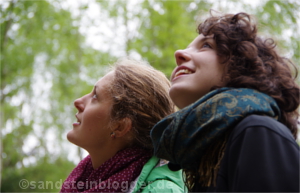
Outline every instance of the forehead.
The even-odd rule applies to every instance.
[[[97,88],[108,87],[110,86],[114,78],[114,71],[112,71],[108,73],[97,81],[95,85]]]

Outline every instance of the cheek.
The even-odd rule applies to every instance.
[[[83,118],[82,116],[84,123],[85,124],[93,124],[94,122],[98,122],[99,116],[99,115],[101,112],[99,108],[95,107],[89,107],[88,109],[87,107],[83,113]]]
[[[86,115],[85,120],[85,126],[88,131],[92,131],[96,129],[94,128],[107,128],[109,126],[110,120],[110,113],[108,111],[104,110],[96,110],[98,111],[90,112],[90,113]]]
[[[223,74],[224,76],[224,71],[223,66],[219,65],[218,66],[215,71],[216,82],[218,85],[223,84],[222,82]]]

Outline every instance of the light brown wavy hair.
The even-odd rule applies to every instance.
[[[292,61],[279,55],[275,49],[276,45],[272,38],[264,39],[257,35],[257,25],[249,14],[245,13],[239,13],[237,14],[227,14],[220,16],[211,16],[202,23],[198,25],[197,32],[205,36],[212,35],[216,43],[216,50],[219,57],[224,68],[223,80],[226,84],[225,87],[244,88],[248,88],[255,89],[272,97],[275,99],[281,111],[281,117],[279,121],[285,125],[292,133],[295,139],[297,138],[297,125],[300,89],[295,80],[298,73],[296,66]],[[198,169],[193,171],[185,170],[186,182],[189,190],[193,190],[195,183],[199,183],[203,186],[208,186],[215,185],[217,172],[222,158],[224,154],[225,145],[227,140],[228,134],[221,139],[219,144],[214,144],[214,146],[209,148],[205,157],[201,162]]]
[[[126,58],[125,58],[119,60],[111,67],[114,72],[114,77],[109,91],[113,98],[113,105],[111,114],[112,118],[112,121],[118,121],[128,117],[132,122],[132,144],[152,151],[153,147],[150,135],[151,128],[159,121],[166,116],[174,112],[175,107],[169,96],[170,83],[166,76],[161,72],[155,69],[144,61],[138,61]]]

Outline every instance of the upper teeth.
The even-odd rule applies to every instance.
[[[190,70],[186,69],[182,69],[176,72],[174,77],[176,77],[180,74],[191,74],[192,72]]]

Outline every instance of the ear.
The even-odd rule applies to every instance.
[[[132,127],[132,120],[126,117],[119,121],[117,127],[114,127],[116,128],[112,131],[116,134],[116,137],[120,137],[124,136],[128,133],[129,133]]]

